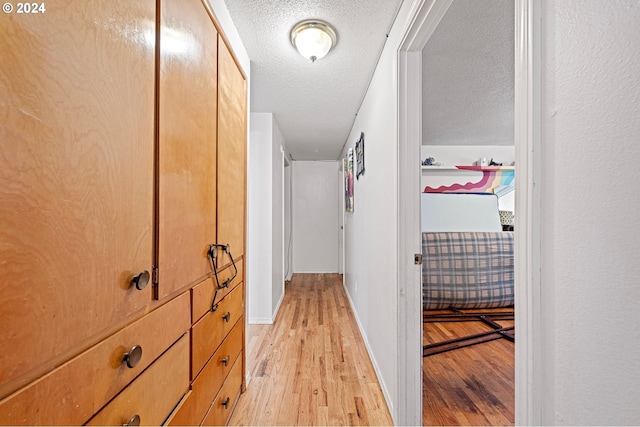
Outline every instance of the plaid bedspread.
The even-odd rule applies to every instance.
[[[439,232],[437,233],[422,233],[422,246],[423,258],[422,271],[423,293],[423,310],[454,308],[485,308],[506,307],[514,304],[514,277],[513,232]]]

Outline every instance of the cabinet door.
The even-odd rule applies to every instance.
[[[236,258],[244,254],[245,239],[246,167],[246,91],[245,80],[223,40],[219,37],[219,73],[218,82],[219,86],[218,99],[219,109],[218,126],[218,241],[222,244],[229,244],[232,255]]]
[[[87,346],[96,337],[113,331],[128,315],[144,308],[151,299],[151,285],[140,291],[130,285],[133,277],[152,267],[153,196],[155,0],[106,0],[66,1],[46,2],[46,11],[36,14],[3,14],[0,24],[0,258],[0,383],[0,398]]]
[[[163,297],[212,271],[207,256],[208,246],[216,241],[216,157],[217,69],[216,46],[217,32],[201,0],[163,0],[161,6],[160,77],[159,158],[160,166],[159,187],[159,298]]]

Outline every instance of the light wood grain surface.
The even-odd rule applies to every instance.
[[[343,287],[341,274],[295,274],[286,288],[284,299],[274,325],[249,325],[248,359],[252,378],[246,392],[241,397],[229,425],[392,425],[392,420]]]
[[[240,70],[237,66],[231,52],[221,38],[219,38],[218,49],[219,60],[218,79],[218,182],[218,244],[230,244],[230,249],[234,259],[244,254],[245,241],[244,236],[245,229],[246,177],[246,83]]]
[[[154,38],[148,39],[155,17],[155,1],[103,0],[72,1],[58,0],[46,3],[46,13],[34,15],[3,14],[0,27],[0,240],[0,345],[5,351],[0,352],[0,398],[5,396],[51,369],[105,335],[130,315],[144,310],[151,299],[151,285],[141,291],[129,287],[132,277],[152,267],[153,211],[154,80]]]
[[[216,201],[217,101],[217,32],[207,12],[200,0],[163,0],[161,8],[161,22],[159,110],[159,253],[158,265],[160,270],[159,297],[162,298],[210,273],[211,267],[206,254],[210,244],[216,243]]]
[[[24,388],[0,402],[0,425],[79,425],[85,422],[110,399],[114,397],[123,387],[143,371],[172,344],[189,329],[189,294],[185,293],[163,306],[108,338]],[[123,361],[123,356],[135,345],[142,347],[142,358],[134,368],[128,368]],[[188,360],[184,363],[188,366]]]

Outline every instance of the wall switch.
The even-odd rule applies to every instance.
[[[354,292],[357,292],[358,284],[357,286],[357,281],[354,281]]]

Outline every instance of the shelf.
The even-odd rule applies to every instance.
[[[423,171],[427,170],[432,171],[459,171],[463,170],[476,171],[488,171],[511,170],[515,170],[515,166],[484,166],[462,165],[456,166],[422,166]]]
[[[459,165],[461,166],[456,166],[457,169],[466,170],[483,171],[487,171],[510,170],[515,170],[515,166],[487,166]]]
[[[457,167],[453,166],[422,166],[422,170],[437,170],[441,171],[452,170],[459,170]]]

